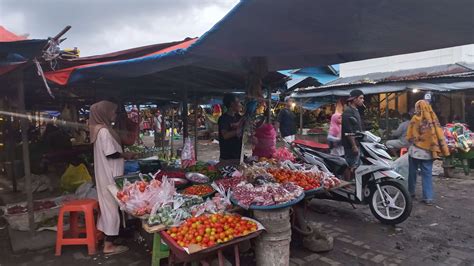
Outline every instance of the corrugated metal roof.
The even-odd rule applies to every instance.
[[[474,63],[464,63],[460,63],[422,68],[403,70],[391,72],[382,72],[350,77],[339,78],[325,85],[317,87],[308,88],[304,91],[315,90],[322,90],[327,88],[331,88],[349,86],[368,84],[373,84],[406,81],[412,81],[437,78],[462,76],[474,73]]]

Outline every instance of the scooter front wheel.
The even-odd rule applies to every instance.
[[[400,182],[389,180],[387,180],[380,183],[372,188],[369,203],[372,214],[380,221],[384,224],[395,225],[403,222],[410,216],[412,208],[412,200],[404,186]]]

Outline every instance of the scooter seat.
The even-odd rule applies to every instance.
[[[348,166],[346,161],[344,158],[337,156],[320,152],[318,151],[313,151],[315,154],[328,161],[340,167],[346,167]]]

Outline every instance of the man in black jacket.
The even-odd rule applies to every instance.
[[[275,125],[276,130],[279,130],[280,136],[288,142],[292,143],[295,139],[295,136],[297,132],[296,125],[296,117],[292,110],[295,104],[293,99],[287,96],[285,99],[286,104],[286,108],[281,110],[278,115],[277,121]]]

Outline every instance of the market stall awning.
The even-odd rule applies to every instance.
[[[198,67],[222,71],[245,72],[249,58],[262,57],[266,59],[269,71],[327,65],[392,55],[423,51],[474,43],[472,11],[474,7],[474,2],[470,0],[449,1],[441,0],[424,0],[415,2],[407,0],[365,0],[340,3],[332,0],[309,1],[305,0],[243,0],[217,24],[192,45],[184,45],[179,49],[141,58],[96,65],[78,69],[62,77],[50,77],[53,81],[64,85],[70,83],[101,78],[138,77],[182,66],[192,65]]]
[[[26,40],[26,37],[17,35],[7,30],[7,29],[0,25],[0,42],[10,42]]]
[[[47,40],[27,40],[26,37],[19,36],[9,31],[2,26],[0,26],[0,76],[9,72],[25,64],[28,60],[33,58],[39,55],[47,43]]]
[[[402,0],[371,0],[349,1],[320,0],[316,1],[298,0],[243,0],[217,24],[197,41],[188,51],[195,57],[195,63],[207,67],[220,69],[224,66],[231,69],[243,69],[247,59],[254,57],[265,57],[270,71],[314,66],[320,66],[386,56],[430,50],[474,43],[474,21],[473,17],[474,1],[468,0],[451,1],[439,0],[424,0],[420,1]]]
[[[152,47],[153,50],[147,49],[132,49],[100,56],[89,57],[70,61],[69,64],[75,64],[74,66],[61,69],[54,71],[46,72],[45,75],[48,80],[60,85],[65,85],[76,82],[101,78],[121,78],[141,76],[154,73],[158,71],[152,64],[155,60],[161,61],[160,58],[173,57],[169,55],[175,55],[179,57],[183,50],[187,48],[197,40],[195,39],[186,39],[182,41],[157,45]],[[173,61],[168,63],[173,66]]]

